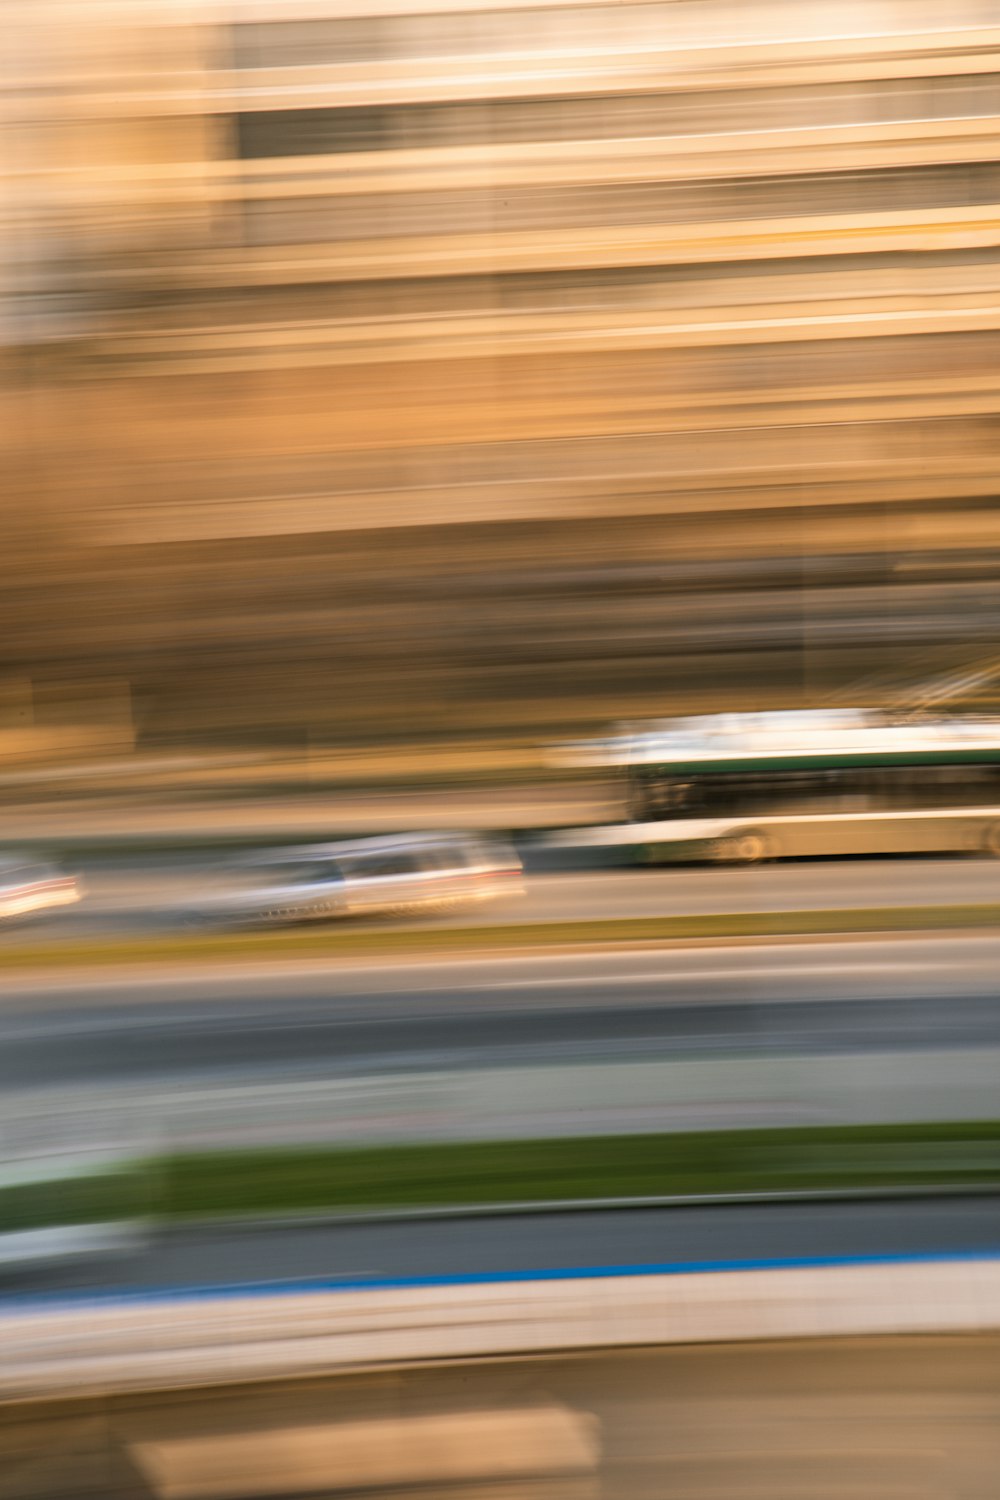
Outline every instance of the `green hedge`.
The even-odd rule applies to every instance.
[[[0,1232],[152,1215],[166,1221],[200,1216],[257,1215],[557,1202],[565,1200],[892,1188],[909,1186],[1000,1187],[1000,1121],[865,1127],[819,1127],[344,1148],[303,1148],[220,1151],[158,1158],[120,1171],[49,1182],[0,1187]]]
[[[1000,1183],[1000,1121],[983,1123],[779,1129],[490,1142],[464,1142],[369,1148],[236,1151],[172,1157],[160,1167],[159,1203],[167,1217],[196,1214],[277,1214],[311,1211],[537,1202],[579,1199],[949,1184],[957,1186]]]

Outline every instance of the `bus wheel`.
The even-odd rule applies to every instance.
[[[775,851],[772,843],[762,831],[750,829],[742,831],[719,840],[716,847],[718,860],[723,863],[747,866],[759,864],[773,857]]]

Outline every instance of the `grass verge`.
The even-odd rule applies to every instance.
[[[0,971],[115,965],[278,959],[431,957],[590,944],[663,943],[690,940],[807,936],[1000,927],[1000,903],[969,905],[867,908],[838,910],[742,913],[584,921],[501,924],[475,927],[398,929],[374,925],[343,928],[322,926],[251,932],[228,932],[109,938],[50,944],[11,945],[0,948]]]

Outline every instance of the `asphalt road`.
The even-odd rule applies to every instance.
[[[731,1264],[956,1253],[1000,1253],[1000,1195],[932,1199],[747,1205],[532,1214],[272,1228],[188,1231],[166,1234],[143,1253],[110,1267],[5,1278],[1,1301],[34,1287],[103,1289],[193,1287],[308,1281],[358,1283],[425,1277],[504,1276],[533,1271],[622,1267],[706,1269]]]
[[[983,1047],[1000,1045],[1000,935],[975,933],[946,936],[750,944],[415,963],[287,966],[171,977],[9,984],[0,1013],[0,1085],[7,1091],[55,1084],[174,1078],[216,1080],[233,1073],[284,1079],[361,1072],[594,1060],[737,1056]]]
[[[789,862],[745,870],[692,867],[579,871],[530,871],[523,897],[470,908],[449,916],[383,923],[384,927],[454,927],[533,922],[586,921],[653,916],[946,904],[979,904],[1000,901],[1000,862],[958,857],[942,859]],[[32,922],[8,926],[0,941],[13,944],[170,929],[185,903],[195,903],[210,876],[206,867],[174,855],[155,860],[134,858],[80,866],[88,895],[81,906]]]

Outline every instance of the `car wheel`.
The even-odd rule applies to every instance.
[[[187,935],[194,936],[213,933],[225,925],[223,920],[216,915],[197,911],[188,911],[178,915],[175,920],[175,926],[179,932]]]

